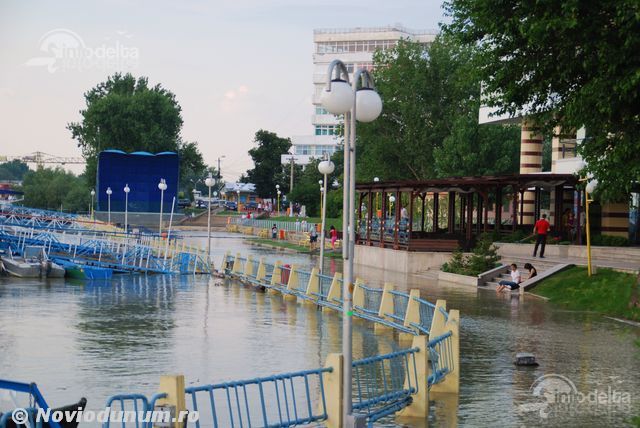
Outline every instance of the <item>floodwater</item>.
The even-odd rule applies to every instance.
[[[51,405],[60,406],[87,396],[89,409],[102,409],[108,397],[117,393],[154,394],[161,374],[182,373],[190,386],[322,367],[328,353],[341,351],[341,318],[337,313],[316,311],[315,307],[282,300],[280,296],[263,294],[229,281],[223,283],[204,276],[119,276],[107,285],[59,280],[42,281],[0,278],[0,378],[36,382]],[[459,398],[434,397],[428,424],[432,426],[623,426],[640,413],[640,351],[634,343],[640,336],[640,329],[591,313],[565,311],[533,297],[497,296],[496,292],[440,283],[430,278],[359,268],[356,274],[375,286],[389,281],[401,288],[420,288],[427,300],[446,299],[448,308],[461,309],[461,389]],[[367,321],[354,322],[354,358],[376,355],[409,346],[393,333],[376,331]],[[305,256],[253,247],[236,234],[216,233],[212,242],[213,256],[220,261],[225,251],[250,253],[310,267],[316,260]],[[516,368],[513,363],[516,352],[533,352],[541,365],[534,368]],[[388,426],[427,426],[415,421],[390,420],[384,423]],[[325,271],[342,270],[338,260],[326,263]],[[554,388],[574,388],[572,395],[554,393]],[[204,240],[203,232],[187,233],[193,241]],[[11,407],[0,393],[0,409]]]

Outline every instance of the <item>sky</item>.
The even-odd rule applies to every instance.
[[[253,165],[247,152],[253,145],[253,136],[259,128],[273,131],[284,137],[311,134],[313,29],[382,26],[397,24],[416,29],[434,29],[444,20],[441,0],[334,1],[280,0],[242,0],[228,1],[174,0],[48,1],[0,0],[0,156],[24,155],[37,151],[59,156],[80,156],[80,151],[65,125],[81,119],[79,112],[84,106],[84,93],[117,71],[148,77],[151,85],[159,83],[174,93],[182,109],[183,124],[182,139],[197,142],[207,164],[215,164],[222,155],[222,172],[227,181],[233,181]],[[75,60],[57,46],[84,46],[92,60]],[[72,167],[75,173],[83,167]]]

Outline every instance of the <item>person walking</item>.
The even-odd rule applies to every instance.
[[[333,225],[330,227],[330,231],[331,245],[333,250],[335,250],[335,244],[337,240],[337,231]]]
[[[533,230],[536,235],[536,242],[534,248],[533,256],[535,259],[540,246],[540,258],[544,258],[544,254],[546,242],[547,235],[550,229],[550,223],[546,219],[546,214],[542,214],[541,218],[535,223]]]

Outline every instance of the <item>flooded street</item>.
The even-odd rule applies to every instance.
[[[127,392],[154,394],[161,374],[183,373],[189,386],[322,367],[328,353],[341,351],[341,319],[338,313],[317,311],[315,307],[282,300],[282,296],[260,293],[231,281],[219,282],[206,276],[121,276],[105,285],[52,279],[47,281],[0,278],[0,378],[36,382],[53,407],[74,402],[83,396],[88,397],[88,409],[101,409],[110,395]],[[375,287],[391,281],[400,289],[420,288],[426,300],[446,299],[448,308],[461,310],[461,389],[458,402],[435,397],[430,416],[431,426],[549,426],[625,426],[633,415],[640,414],[640,350],[634,343],[640,336],[640,329],[590,313],[567,312],[534,297],[498,296],[492,291],[439,283],[427,277],[410,276],[359,268],[357,274]],[[542,376],[568,379],[585,397],[593,391],[627,393],[632,398],[629,405],[613,403],[586,403],[575,411],[555,412],[543,387],[535,388],[534,382]],[[226,251],[255,255],[307,267],[316,263],[311,257],[252,246],[237,235],[216,232],[212,245],[214,260],[218,263]],[[372,356],[409,346],[392,331],[375,332],[372,323],[360,320],[354,323],[354,358]],[[513,363],[516,352],[534,352],[541,366],[533,368],[516,368]],[[201,232],[184,232],[193,241],[204,242],[206,236]],[[342,271],[339,260],[328,261],[324,269]],[[402,426],[403,421],[389,420],[389,426]]]

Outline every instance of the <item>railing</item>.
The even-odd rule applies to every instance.
[[[452,345],[452,333],[451,331],[434,338],[429,341],[428,344],[430,351],[431,372],[427,379],[429,387],[442,381],[448,373],[452,372],[455,368],[454,357],[454,353]]]
[[[360,289],[363,291],[364,297],[364,306],[355,305],[354,308],[362,311],[366,313],[374,316],[378,315],[382,297],[383,289],[371,288],[364,285],[360,285]]]
[[[420,349],[412,348],[382,355],[362,359],[352,362],[354,382],[354,395],[353,410],[367,414],[371,423],[395,412],[409,404],[412,395],[419,391],[419,383],[415,355]]]
[[[411,326],[416,328],[422,333],[427,334],[431,333],[429,329],[432,324],[434,316],[434,311],[436,306],[429,302],[423,299],[415,297],[411,298],[419,304],[419,323],[413,322],[412,321]]]
[[[239,216],[229,216],[229,224],[233,224],[241,226],[251,227],[270,230],[275,224],[278,230],[284,230],[290,232],[305,232],[309,231],[311,227],[315,227],[319,229],[318,225],[315,223],[305,223],[304,226],[302,222],[274,221],[267,219],[243,219]]]
[[[37,420],[38,408],[34,407],[25,407],[27,408],[14,409],[5,413],[1,415],[0,420],[0,428],[19,426],[14,423],[14,412],[16,415],[16,419],[23,419],[26,412],[28,422],[30,427],[35,428],[43,428],[43,422]]]
[[[323,378],[322,373],[331,372],[332,368],[321,368],[312,370],[302,371],[260,378],[191,387],[185,389],[192,410],[200,415],[195,427],[200,428],[202,422],[203,426],[223,427],[249,427],[253,426],[274,427],[288,427],[325,420],[327,416]],[[314,404],[313,393],[317,387],[320,400],[320,409]],[[200,394],[208,404],[202,405],[198,400]]]
[[[0,379],[0,390],[12,391],[27,394],[30,396],[29,403],[33,402],[37,407],[30,406],[30,407],[26,409],[31,426],[42,426],[42,422],[36,424],[35,421],[38,408],[47,411],[49,406],[35,383],[26,383]],[[0,420],[0,427],[4,428],[9,420],[17,409],[5,413]],[[60,424],[52,420],[48,422],[50,428],[60,428]]]

